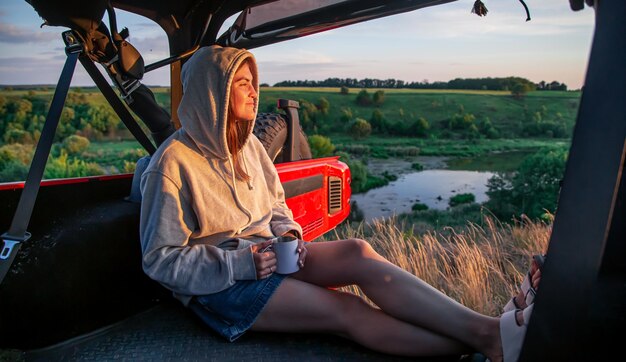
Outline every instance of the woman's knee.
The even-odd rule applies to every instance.
[[[350,239],[346,239],[345,242],[350,250],[350,255],[355,257],[362,258],[370,258],[374,256],[378,256],[378,254],[373,248],[369,242],[365,240],[357,238],[352,238]]]

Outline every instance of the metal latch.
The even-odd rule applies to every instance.
[[[24,242],[31,237],[30,233],[26,232],[22,238],[17,238],[10,236],[6,233],[2,235],[2,239],[4,243],[4,245],[0,253],[0,260],[8,260],[11,255],[14,247],[20,243]]]

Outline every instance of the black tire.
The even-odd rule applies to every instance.
[[[285,116],[277,113],[258,113],[253,132],[263,145],[272,161],[276,164],[289,161],[283,159],[283,147],[285,146],[288,131]],[[295,160],[310,159],[312,155],[307,138],[302,128],[300,128],[299,137],[299,148]]]

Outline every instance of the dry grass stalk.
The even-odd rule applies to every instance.
[[[511,225],[498,223],[494,218],[486,218],[484,227],[471,223],[461,231],[449,230],[448,236],[439,233],[431,232],[421,235],[413,235],[402,230],[413,230],[410,226],[399,224],[395,217],[385,220],[375,221],[371,225],[359,224],[355,226],[349,225],[335,231],[331,239],[359,238],[368,240],[375,250],[392,262],[419,277],[452,298],[473,309],[482,313],[495,316],[501,314],[501,307],[518,291],[518,286],[530,264],[531,255],[545,252],[552,226],[539,222],[523,219]],[[364,296],[357,287],[343,289]]]

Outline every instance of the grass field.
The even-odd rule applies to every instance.
[[[262,88],[260,94],[260,111],[269,111],[273,110],[279,97],[317,104],[322,96],[330,102],[329,115],[325,121],[332,122],[339,117],[342,109],[351,109],[353,116],[369,120],[374,110],[378,109],[385,118],[393,122],[408,122],[423,117],[434,127],[458,113],[472,113],[478,121],[488,119],[503,133],[502,137],[511,137],[520,132],[525,122],[539,112],[543,119],[563,118],[568,126],[573,126],[578,107],[581,92],[566,92],[562,91],[546,92],[531,92],[521,99],[515,99],[506,91],[443,90],[383,89],[385,96],[384,104],[379,107],[370,106],[366,107],[358,105],[355,100],[358,89],[352,89],[349,95],[340,94],[338,89],[328,88]],[[376,89],[367,89],[368,93],[373,94]]]
[[[342,135],[333,137],[333,143],[340,149],[347,147],[356,143],[369,149],[369,155],[375,154],[377,149],[390,149],[406,147],[415,147],[419,148],[419,155],[426,156],[451,156],[455,157],[474,156],[480,155],[488,153],[518,151],[530,152],[542,148],[569,145],[570,139],[501,139],[489,140],[485,139],[471,140],[427,139],[421,139],[397,137],[371,137],[357,141],[348,136]]]
[[[398,89],[379,89],[385,92],[385,103],[379,107],[358,105],[355,100],[356,96],[360,89],[353,88],[348,95],[340,94],[338,88],[263,87],[260,92],[260,101],[259,112],[274,111],[278,98],[284,98],[317,104],[322,96],[330,102],[329,113],[319,122],[337,123],[343,109],[350,109],[354,117],[370,119],[374,110],[379,110],[385,118],[393,122],[408,122],[423,117],[434,127],[458,113],[472,113],[478,121],[488,119],[501,131],[504,138],[512,138],[529,118],[538,112],[542,113],[542,119],[563,118],[568,125],[573,125],[578,108],[580,92],[551,91],[547,92],[531,92],[521,99],[514,99],[509,92],[501,91]],[[1,90],[0,95],[9,98],[20,98],[27,97],[51,100],[54,91],[51,87],[26,90],[25,89]],[[70,97],[85,97],[89,103],[96,105],[106,104],[105,99],[96,88],[71,88]],[[167,110],[170,106],[170,98],[169,87],[153,87],[153,92],[158,103]],[[371,95],[378,89],[366,89]]]
[[[260,92],[260,112],[275,111],[277,99],[282,98],[317,104],[323,96],[329,103],[328,115],[317,115],[316,128],[307,130],[308,135],[318,133],[329,137],[339,150],[357,144],[368,152],[363,156],[385,157],[403,154],[393,151],[404,148],[422,155],[435,155],[461,157],[516,150],[528,152],[544,147],[569,144],[570,139],[538,138],[520,138],[521,130],[530,119],[554,120],[559,119],[571,127],[574,123],[581,93],[560,91],[531,92],[521,99],[514,99],[507,91],[396,89],[381,89],[385,95],[384,103],[378,107],[357,105],[356,100],[357,88],[350,89],[348,94],[340,94],[338,88],[263,87]],[[348,125],[341,118],[344,109],[350,109],[354,118],[359,117],[370,120],[374,111],[379,110],[389,122],[409,124],[422,116],[431,125],[432,137],[425,138],[390,136],[375,134],[356,141],[347,132]],[[500,138],[492,139],[483,138],[470,140],[459,137],[440,137],[438,133],[443,129],[450,118],[456,114],[474,114],[477,123],[488,119],[499,130]],[[115,160],[116,155],[134,153],[140,146],[135,142],[96,142],[92,140],[87,157],[90,161],[114,164],[119,168],[121,163]],[[55,90],[51,87],[39,86],[30,89],[6,87],[0,91],[0,96],[6,100],[17,99],[29,99],[42,110],[49,104]],[[108,104],[96,87],[73,87],[68,97],[75,102],[84,102],[96,106]],[[157,102],[168,110],[170,105],[170,90],[166,87],[152,87]],[[131,137],[127,132],[118,131],[120,138]],[[378,89],[367,89],[370,95]]]

